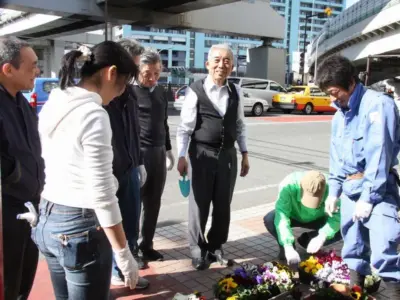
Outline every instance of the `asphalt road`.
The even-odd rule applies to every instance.
[[[250,165],[250,172],[246,178],[238,177],[232,204],[232,210],[238,210],[264,204],[275,201],[279,182],[288,174],[293,171],[315,169],[328,172],[330,128],[330,120],[332,116],[326,115],[319,115],[305,116],[300,114],[294,115],[268,114],[262,118],[247,117],[248,146]],[[162,200],[162,206],[159,219],[159,227],[187,221],[188,211],[187,199],[181,196],[178,185],[179,176],[175,166],[167,175],[167,180]],[[174,112],[169,121],[174,155],[176,155],[176,127],[179,122],[179,117]],[[242,156],[238,155],[239,163]]]

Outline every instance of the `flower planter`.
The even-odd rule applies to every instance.
[[[374,282],[374,284],[370,286],[366,287],[365,288],[368,293],[368,294],[372,294],[377,292],[379,289],[381,282],[381,280]]]
[[[287,267],[276,262],[269,262],[261,265],[245,264],[235,270],[233,274],[228,275],[218,280],[214,287],[214,295],[217,300],[263,300],[267,299],[282,300],[287,299],[291,294],[294,286],[293,277],[293,271]]]

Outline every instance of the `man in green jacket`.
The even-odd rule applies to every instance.
[[[325,213],[325,200],[327,199],[329,188],[326,182],[325,176],[321,173],[315,170],[304,172],[294,172],[288,175],[281,183],[279,187],[279,194],[276,203],[275,209],[267,214],[264,218],[265,225],[270,234],[276,238],[280,248],[279,259],[283,260],[286,256],[287,263],[291,265],[300,263],[300,257],[294,246],[294,236],[292,230],[293,227],[298,227],[310,229],[314,231],[304,233],[299,237],[298,241],[301,246],[306,249],[308,253],[315,253],[319,251],[322,246],[331,244],[341,239],[340,230],[340,212],[335,212],[330,216]]]

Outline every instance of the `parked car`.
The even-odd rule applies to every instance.
[[[303,113],[308,115],[314,112],[322,113],[327,112],[335,112],[336,110],[331,104],[330,98],[327,94],[322,91],[317,87],[311,86],[293,86],[285,93],[281,93],[274,95],[273,100],[273,107],[281,109],[286,113],[290,113],[293,111],[302,111]]]
[[[240,77],[229,77],[228,81],[238,85],[242,90],[244,98],[244,109],[245,113],[250,113],[255,116],[260,116],[270,109],[274,107],[272,100],[273,96],[277,94],[282,92],[286,92],[286,89],[276,82],[271,80],[254,78]]]
[[[176,91],[175,96],[175,100],[173,105],[175,109],[180,111],[182,107],[185,96],[186,90],[188,86],[186,85],[184,85]]]
[[[40,112],[42,107],[47,100],[51,91],[55,88],[59,87],[59,82],[58,78],[40,78],[40,77],[35,79],[34,87],[32,90],[28,90],[22,91],[23,94],[28,101],[32,108],[38,113]]]

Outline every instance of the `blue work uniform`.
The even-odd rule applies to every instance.
[[[397,157],[399,150],[400,131],[398,110],[392,98],[384,94],[367,89],[358,83],[349,101],[349,109],[338,108],[332,122],[332,129],[330,159],[329,196],[341,197],[341,230],[344,242],[342,256],[349,268],[363,275],[369,275],[371,263],[377,270],[380,276],[386,281],[400,282],[400,254],[396,251],[400,241],[400,223],[398,215],[400,200],[397,182],[397,174],[393,167],[398,164]],[[352,218],[357,201],[365,201],[374,205],[370,217],[359,221],[353,222]]]

